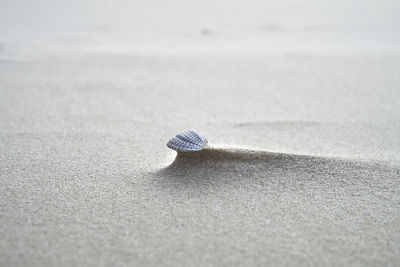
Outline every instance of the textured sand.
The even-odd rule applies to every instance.
[[[162,2],[149,4],[120,2],[111,4],[96,2],[27,2],[2,1],[0,7],[0,187],[0,266],[119,266],[123,265],[204,266],[283,266],[290,265],[345,266],[397,266],[400,259],[400,48],[398,2],[337,1],[324,3],[317,1],[277,3],[261,1]],[[168,139],[180,131],[194,128],[206,134],[212,147],[197,153],[176,153],[165,146]]]

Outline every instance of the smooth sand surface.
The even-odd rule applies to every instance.
[[[307,1],[303,3],[255,1],[178,1],[145,3],[88,1],[82,4],[77,1],[60,2],[48,1],[2,1],[0,7],[0,176],[0,266],[397,266],[400,261],[400,49],[398,1]],[[177,154],[165,146],[170,137],[187,128],[199,130],[208,136],[211,147],[199,152]]]

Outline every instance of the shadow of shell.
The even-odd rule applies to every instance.
[[[241,184],[243,187],[258,185],[265,183],[288,183],[301,181],[307,183],[311,182],[324,183],[340,179],[347,179],[346,184],[349,180],[362,179],[369,179],[376,172],[382,173],[383,169],[392,170],[383,165],[352,161],[343,159],[279,153],[241,149],[223,149],[207,148],[203,150],[195,152],[179,152],[172,164],[154,173],[154,181],[158,184],[165,188],[173,188],[181,190],[187,188],[198,188],[226,186]]]

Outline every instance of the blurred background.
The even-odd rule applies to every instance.
[[[155,55],[159,53],[178,54],[204,53],[209,54],[271,54],[293,52],[321,53],[326,52],[354,53],[387,52],[398,51],[399,37],[399,2],[387,0],[377,3],[373,1],[282,1],[123,1],[37,1],[10,1],[4,0],[0,2],[1,58],[21,58],[62,55],[67,56],[85,53],[120,53],[133,54],[142,53]]]

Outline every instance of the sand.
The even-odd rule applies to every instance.
[[[7,266],[370,266],[396,266],[400,260],[400,52],[398,2],[337,1],[333,2],[308,1],[300,5],[294,2],[226,1],[129,3],[122,1],[110,3],[101,2],[3,1],[0,5],[0,185],[0,266]],[[165,146],[170,137],[186,129],[195,129],[207,135],[211,147],[201,152],[177,154]]]

